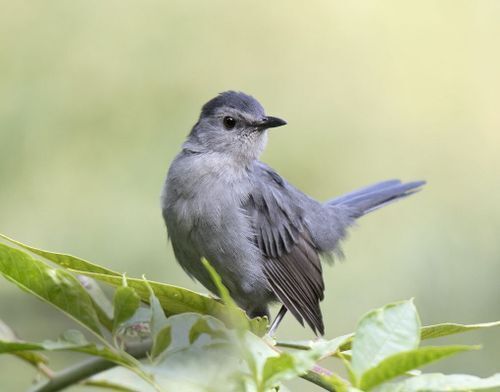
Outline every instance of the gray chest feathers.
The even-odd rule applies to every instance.
[[[245,168],[235,164],[229,159],[215,153],[205,153],[189,155],[182,154],[175,159],[169,171],[163,197],[163,207],[166,211],[168,220],[173,219],[173,226],[174,231],[191,231],[202,227],[213,230],[220,230],[229,225],[235,225],[239,224],[248,225],[248,219],[245,219],[244,212],[241,208],[247,199],[251,189],[251,184],[249,176]]]
[[[162,199],[163,212],[168,231],[177,260],[186,271],[198,280],[206,287],[214,291],[213,283],[200,261],[202,257],[206,258],[220,274],[236,300],[241,303],[249,295],[268,296],[269,292],[262,268],[263,262],[261,253],[254,243],[254,234],[251,220],[242,207],[248,199],[252,186],[249,174],[244,167],[218,154],[180,154],[171,165],[167,179]]]

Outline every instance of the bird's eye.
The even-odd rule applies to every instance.
[[[233,117],[227,116],[223,118],[223,122],[224,126],[227,130],[230,130],[234,128],[236,124],[236,120]]]

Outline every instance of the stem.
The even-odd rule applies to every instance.
[[[37,365],[37,368],[40,372],[41,373],[48,378],[50,378],[54,377],[54,373],[52,369],[51,369],[46,365],[42,363],[41,363]]]
[[[304,350],[309,350],[311,349],[311,345],[307,342],[303,343],[294,342],[282,341],[276,341],[275,345],[278,347],[291,348],[291,349]]]
[[[101,358],[90,358],[76,364],[60,371],[55,373],[52,378],[45,382],[39,384],[30,389],[29,392],[54,392],[59,391],[69,386],[79,382],[89,377],[109,369],[118,365],[108,360]],[[151,342],[149,340],[139,344],[130,345],[126,348],[126,352],[132,356],[139,359],[146,356],[151,347]]]
[[[302,378],[306,380],[319,386],[328,391],[334,392],[336,391],[330,382],[324,378],[331,377],[333,373],[329,370],[318,365],[314,365],[312,369],[306,373],[300,376]],[[291,342],[285,342],[276,342],[276,346],[277,346],[302,350],[309,350],[311,347],[306,344],[295,343]],[[283,351],[275,347],[270,347],[279,353]]]
[[[325,379],[325,374],[323,374],[319,372],[314,370],[314,367],[312,370],[301,376],[300,377],[328,391],[332,392],[336,392],[336,390],[331,384],[331,383],[326,380]],[[325,371],[326,369],[321,368]]]
[[[85,379],[93,375],[116,366],[113,362],[100,358],[90,358],[74,365],[54,374],[53,378],[41,384],[37,385],[30,390],[30,392],[49,392],[58,391]]]

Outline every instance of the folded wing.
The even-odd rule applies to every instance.
[[[296,318],[302,325],[305,321],[315,333],[324,334],[324,327],[319,303],[324,297],[324,287],[319,252],[312,239],[303,219],[304,215],[295,191],[280,176],[267,166],[262,164],[257,167],[258,173],[255,185],[244,207],[253,224],[256,245],[260,248],[266,260],[264,270],[270,286],[277,297]]]

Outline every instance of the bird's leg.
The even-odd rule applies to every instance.
[[[287,311],[287,309],[283,304],[282,306],[278,313],[276,317],[273,321],[268,332],[268,335],[272,337],[274,334],[277,328],[281,322]]]

